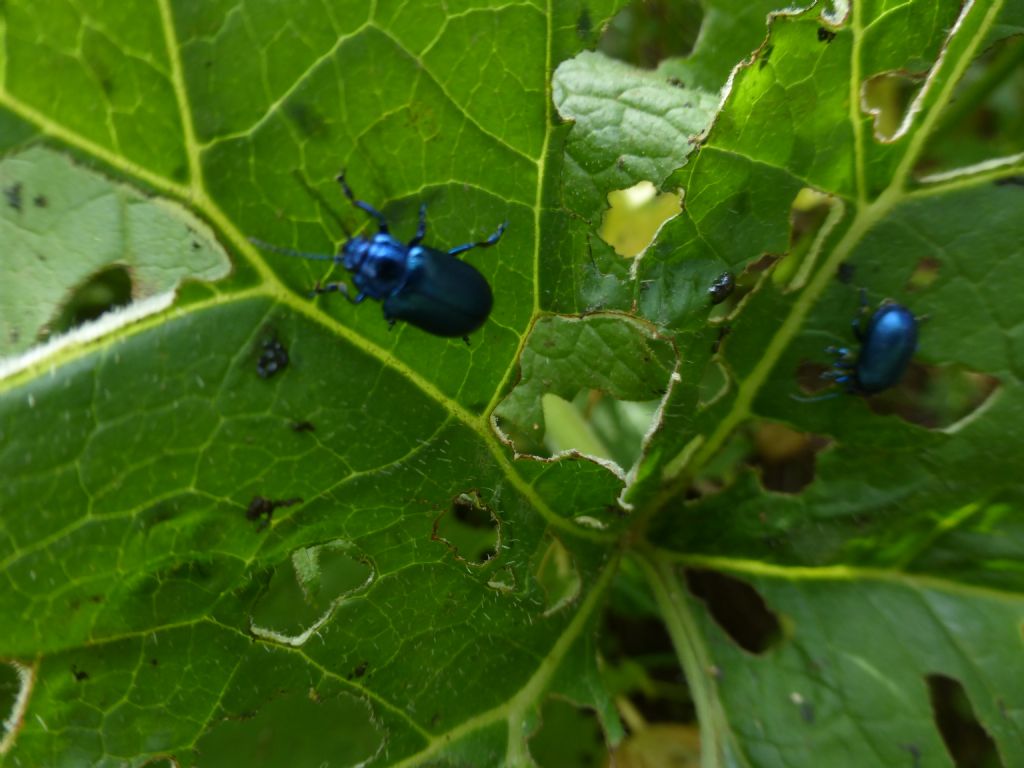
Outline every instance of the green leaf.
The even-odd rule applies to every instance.
[[[60,307],[70,301],[67,293],[109,267],[125,270],[130,276],[132,297],[136,302],[175,290],[185,276],[203,280],[217,280],[228,274],[229,260],[205,224],[174,203],[159,199],[148,199],[125,185],[117,185],[95,173],[75,166],[65,157],[39,147],[9,156],[0,161],[0,183],[8,202],[0,210],[0,235],[8,246],[6,267],[19,278],[0,287],[0,320],[8,331],[0,341],[0,354],[9,355],[27,350],[38,336],[47,332]]]
[[[6,0],[0,4],[0,220],[6,273],[0,295],[0,704],[2,765],[522,765],[605,760],[598,747],[653,760],[673,737],[690,748],[697,716],[703,766],[945,765],[1024,762],[1024,698],[1016,678],[1024,600],[1024,534],[1016,475],[1024,433],[1019,364],[1022,141],[1021,8],[1004,0],[816,5],[803,10],[710,0],[693,54],[645,71],[587,50],[622,3],[269,2],[117,4]],[[463,255],[493,286],[494,311],[468,344],[385,321],[376,303],[307,294],[318,283],[351,279],[340,266],[256,248],[249,239],[323,255],[376,223],[346,200],[334,178],[342,168],[357,197],[382,210],[400,240],[413,236],[421,203],[427,205],[427,245],[448,249],[509,226],[496,246]],[[923,318],[911,382],[870,401],[850,394],[807,404],[804,367],[828,364],[825,345],[847,344],[861,286],[872,303],[890,296]],[[642,255],[625,259],[600,238],[610,193],[647,181],[684,202]],[[971,764],[944,720],[950,690],[988,741]],[[736,274],[736,293],[714,306],[707,289],[726,270]],[[577,753],[552,734],[570,728]]]

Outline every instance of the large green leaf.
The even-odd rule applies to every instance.
[[[964,128],[960,119],[994,90],[992,72],[1012,72],[1024,14],[1009,1],[839,5],[767,15],[782,5],[710,0],[695,55],[645,72],[586,51],[621,2],[367,2],[121,3],[5,0],[0,6],[0,227],[5,261],[0,398],[0,698],[6,720],[0,760],[9,765],[274,765],[565,764],[550,724],[573,730],[581,752],[615,744],[644,725],[624,702],[650,659],[636,652],[616,671],[608,610],[662,622],[697,708],[704,765],[952,765],[928,692],[954,680],[1006,766],[1024,761],[1024,689],[1015,678],[1024,624],[1024,541],[1016,476],[1024,435],[1019,364],[1022,151],[1019,94],[1000,94],[997,140]],[[343,167],[358,196],[380,206],[401,238],[413,235],[419,203],[428,204],[428,243],[443,247],[480,240],[509,221],[497,246],[464,255],[494,287],[495,311],[468,344],[385,323],[376,305],[306,295],[332,266],[257,250],[248,239],[330,254],[347,234],[373,224],[342,197],[333,176]],[[925,428],[852,396],[802,403],[796,370],[846,333],[858,291],[834,278],[841,266],[875,300],[891,295],[925,316],[918,359],[932,374],[990,376],[995,388],[939,428]],[[604,419],[627,401],[661,399],[640,446],[634,467],[570,450],[545,454],[546,397],[602,401]],[[623,259],[597,235],[609,192],[643,181],[683,191],[684,209],[641,257]],[[821,436],[811,484],[781,493],[744,461],[781,425]],[[765,646],[741,649],[713,591],[693,586],[707,571],[758,596],[779,630]],[[111,274],[127,275],[133,305],[81,326],[68,313]],[[706,289],[724,269],[740,275],[738,297],[713,310]],[[595,712],[604,735],[551,705],[552,694]],[[574,420],[609,438],[596,406]]]

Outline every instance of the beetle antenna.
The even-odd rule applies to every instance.
[[[276,253],[310,260],[327,261],[340,262],[340,257],[335,255],[327,254],[306,252],[274,245],[250,236],[249,242],[264,250]]]
[[[321,205],[339,226],[347,239],[351,239],[353,235],[339,214],[319,191],[314,188],[297,169],[294,169],[293,175],[309,196]]]
[[[789,397],[794,400],[799,402],[808,403],[819,402],[825,400],[832,399],[839,396],[844,393],[841,391],[835,391],[826,394],[812,397],[803,397],[790,393]]]

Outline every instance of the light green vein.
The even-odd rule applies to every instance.
[[[860,66],[863,32],[862,3],[854,1],[852,5],[853,20],[850,30],[852,37],[850,68],[849,117],[853,131],[854,143],[854,160],[856,176],[856,195],[858,206],[862,206],[866,203],[867,193],[867,186],[865,172],[865,130],[865,119],[860,110],[860,95],[862,75]]]
[[[533,319],[527,331],[521,335],[515,353],[512,357],[508,368],[494,394],[484,410],[485,414],[491,414],[504,396],[518,368],[520,360],[534,325],[541,316],[540,297],[540,261],[543,237],[542,224],[542,212],[544,188],[546,181],[546,166],[552,132],[553,88],[552,78],[553,74],[552,63],[553,53],[552,0],[548,0],[546,8],[546,36],[544,100],[545,108],[545,132],[539,156],[536,161],[537,176],[534,205],[534,239],[532,283],[533,287],[532,306]]]
[[[686,677],[697,713],[701,738],[701,768],[736,768],[749,764],[738,747],[737,741],[719,694],[713,671],[714,665],[703,638],[691,613],[687,596],[672,562],[657,550],[647,550],[634,558],[648,581]]]
[[[916,591],[927,590],[968,598],[982,598],[1018,605],[1024,602],[1021,593],[948,580],[934,575],[876,568],[844,565],[819,566],[791,566],[741,558],[687,554],[658,550],[658,557],[684,566],[779,580],[790,582],[847,582],[861,584],[872,582],[881,582],[905,587]]]

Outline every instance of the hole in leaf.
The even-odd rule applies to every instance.
[[[816,454],[828,446],[831,441],[819,435],[799,432],[783,424],[772,422],[760,422],[753,431],[755,453],[750,463],[760,469],[761,483],[766,490],[782,493],[797,494],[813,481],[815,474],[815,464]]]
[[[1018,35],[998,41],[971,63],[943,108],[936,126],[930,135],[915,173],[923,175],[968,167],[994,158],[1011,156],[1024,150],[1024,114],[1021,109],[1024,98],[1024,38]]]
[[[989,375],[968,370],[960,366],[931,366],[913,362],[897,387],[867,399],[871,410],[880,415],[894,415],[916,425],[930,429],[946,429],[969,417],[986,403],[999,387],[999,380]]]
[[[543,768],[562,768],[569,765],[575,768],[601,768],[607,763],[607,750],[602,729],[595,712],[587,708],[577,706],[559,697],[550,696],[545,699],[541,712],[539,729],[529,739],[529,750],[537,765]]]
[[[299,647],[327,621],[335,609],[348,597],[367,588],[374,579],[374,570],[369,560],[357,553],[348,541],[336,540],[325,544],[295,550],[288,561],[275,568],[270,577],[269,583],[257,602],[250,617],[250,628],[254,635],[267,640]]]
[[[822,362],[806,360],[801,360],[798,365],[795,374],[796,382],[800,390],[804,395],[815,396],[834,389],[842,393],[841,387],[835,385],[823,376],[832,368]]]
[[[910,292],[923,290],[932,285],[938,277],[941,264],[937,258],[931,256],[927,256],[918,260],[916,265],[908,280],[906,290]]]
[[[932,674],[927,677],[934,719],[952,759],[958,768],[996,768],[1002,765],[997,749],[990,735],[979,722],[964,688],[959,680],[940,674]]]
[[[65,332],[101,316],[110,310],[129,305],[132,300],[132,285],[131,274],[128,268],[122,265],[113,265],[99,271],[87,278],[73,289],[63,303],[60,312],[40,331],[40,340]]]
[[[550,393],[542,395],[542,410],[546,427],[544,443],[551,456],[566,450],[575,450],[587,455],[614,461],[621,467],[629,468],[639,459],[644,435],[649,431],[660,401],[633,402],[617,400],[598,390],[590,390],[579,394],[570,402]]]
[[[862,92],[862,106],[874,119],[874,134],[877,139],[884,142],[891,141],[899,130],[909,107],[921,87],[923,77],[913,77],[904,72],[886,72],[871,77],[865,82]]]
[[[674,647],[662,621],[655,617],[656,608],[643,604],[649,598],[635,582],[628,585],[620,578],[613,596],[614,608],[606,613],[604,631],[600,634],[601,652],[605,662],[603,676],[611,692],[616,696],[618,708],[633,730],[637,731],[636,723],[693,723],[696,716],[689,690],[681,672]]]
[[[659,194],[654,184],[649,181],[642,181],[630,188],[612,191],[608,195],[609,208],[605,212],[598,234],[607,243],[621,256],[631,258],[638,256],[649,247],[664,224],[681,212],[681,197],[678,191]]]
[[[788,285],[799,275],[807,275],[814,264],[806,263],[808,259],[817,260],[817,254],[811,252],[819,233],[826,221],[834,203],[833,198],[811,187],[804,187],[797,193],[790,207],[790,224],[789,247],[787,255],[776,267],[772,275],[772,280],[778,285]],[[796,289],[803,280],[791,286]]]
[[[470,565],[480,566],[494,559],[501,550],[501,531],[500,522],[493,512],[481,499],[476,491],[460,494],[453,499],[451,509],[442,513],[435,519],[431,539],[445,544],[457,559]]]
[[[495,410],[495,423],[519,453],[548,458],[560,451],[575,450],[616,463],[617,475],[634,464],[641,451],[643,436],[649,431],[659,401],[664,396],[678,359],[675,347],[644,322],[616,314],[597,314],[579,318],[552,316],[537,321],[520,358],[520,381]]]
[[[32,669],[16,662],[0,662],[0,713],[3,730],[0,734],[0,755],[4,755],[14,743],[18,731],[21,727],[34,680],[34,674]]]
[[[686,569],[686,580],[690,591],[704,602],[714,620],[736,644],[750,653],[763,654],[781,639],[781,627],[778,617],[771,611],[758,591],[745,582],[723,573],[705,570]]]
[[[545,609],[543,615],[548,616],[571,604],[581,592],[582,580],[571,554],[555,536],[549,536],[547,543],[534,567],[534,578],[543,591],[545,598]]]
[[[254,712],[248,711],[220,721],[203,734],[196,745],[196,751],[204,768],[234,768],[238,766],[259,766],[263,768],[292,768],[296,766],[365,765],[383,749],[386,739],[366,702],[343,693],[323,698],[313,690],[308,695],[288,694],[271,699]],[[317,733],[316,738],[296,738],[296,734]]]
[[[670,766],[674,768],[697,768],[701,765],[700,732],[698,727],[674,724],[654,724],[632,729],[632,733],[615,749],[610,765],[621,766]]]
[[[599,43],[600,50],[608,56],[646,68],[654,68],[663,60],[688,54],[694,47],[703,19],[703,6],[696,0],[646,0],[642,2],[633,2],[621,11],[609,22]]]

